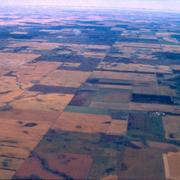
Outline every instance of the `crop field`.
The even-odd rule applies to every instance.
[[[163,13],[163,17],[157,12],[141,12],[120,10],[116,11],[106,10],[92,11],[76,10],[59,10],[55,8],[53,12],[49,10],[41,12],[37,9],[29,9],[26,13],[12,9],[0,11],[0,179],[101,179],[105,180],[128,179],[149,180],[179,179],[180,175],[178,170],[180,166],[180,76],[180,25],[178,16],[172,13]]]

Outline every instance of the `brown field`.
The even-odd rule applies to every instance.
[[[0,79],[1,83],[0,90],[0,102],[1,106],[5,105],[5,103],[10,102],[12,101],[23,93],[23,91],[17,82],[17,81],[16,77],[1,76]]]
[[[9,72],[9,71],[8,67],[0,67],[0,76],[2,76],[7,73]]]
[[[177,180],[180,179],[180,173],[179,169],[180,165],[180,152],[169,152],[164,154],[163,153],[164,166],[166,178],[169,179]]]
[[[44,121],[46,122],[39,122],[36,120],[33,121],[21,120],[10,119],[0,118],[1,127],[1,131],[0,133],[2,138],[3,136],[10,137],[18,137],[16,138],[23,136],[29,139],[33,139],[41,137],[49,128],[52,123],[53,122]],[[9,129],[9,127],[12,131],[10,133]],[[32,128],[31,126],[32,123]]]
[[[0,141],[1,148],[0,151],[0,155],[3,156],[18,158],[27,158],[30,153],[34,148],[49,128],[52,122],[44,121],[46,122],[39,122],[36,120],[32,120],[30,121],[10,119],[1,118],[0,121],[2,125],[0,135],[1,136]],[[11,129],[11,131],[8,130]]]
[[[98,69],[110,70],[127,71],[131,71],[142,72],[159,73],[171,73],[171,70],[169,66],[158,66],[142,64],[136,64],[130,63],[128,64],[115,62],[113,63],[106,62],[102,62],[98,65]]]
[[[39,50],[49,50],[54,49],[60,46],[58,45],[60,44],[56,43],[40,42],[17,42],[13,43],[6,47],[11,47],[13,48],[27,46],[32,49]]]
[[[29,110],[33,110],[48,111],[57,112],[55,111],[61,112],[71,100],[73,96],[74,95],[66,94],[59,94],[54,93],[48,94],[39,94],[35,92],[36,93],[24,93],[22,97],[16,100],[11,103],[12,107],[16,109]]]
[[[31,139],[24,136],[18,137],[19,138],[15,137],[12,137],[12,135],[6,136],[7,135],[2,135],[0,138],[0,145],[4,147],[11,147],[11,146],[17,149],[24,149],[30,152],[30,151],[34,149],[37,144],[37,138],[35,139]]]
[[[8,170],[2,169],[0,171],[0,179],[2,180],[7,179],[11,179],[11,178],[15,173],[15,171]]]
[[[158,104],[154,104],[138,103],[130,102],[129,105],[129,109],[132,110],[150,111],[154,111],[169,112],[180,113],[180,107],[175,105],[168,105]]]
[[[117,109],[125,110],[129,108],[129,107],[128,103],[120,103],[106,102],[97,102],[93,101],[90,103],[90,107],[98,108],[102,109],[100,108],[105,109],[114,109],[119,110]]]
[[[163,44],[162,47],[163,51],[165,52],[170,51],[175,52],[179,52],[180,50],[180,46],[178,45],[167,45]]]
[[[8,118],[13,119],[24,120],[24,117],[26,117],[25,119],[29,121],[31,121],[35,119],[35,120],[45,122],[43,121],[47,121],[52,122],[58,118],[59,114],[59,112],[57,111],[42,111],[34,109],[35,110],[27,109],[17,109],[13,108],[15,109],[11,109],[8,111],[9,110],[5,111],[0,111],[0,117],[3,118]]]
[[[131,91],[128,91],[128,89],[120,89],[116,90],[108,89],[104,89],[102,88],[97,91],[96,95],[92,97],[92,101],[96,103],[97,102],[114,103],[121,104],[125,104],[131,101]]]
[[[110,48],[110,46],[106,45],[96,45],[86,44],[82,44],[68,43],[61,43],[58,45],[63,46],[65,46],[69,48],[74,48],[72,49],[76,48],[74,49],[79,48],[77,49],[81,48],[79,49],[86,48],[84,49],[88,48],[93,49],[97,49],[106,50]]]
[[[93,72],[91,77],[102,78],[112,79],[127,80],[131,80],[138,83],[139,82],[145,82],[154,83],[156,82],[156,78],[154,74],[146,74],[132,73],[118,72],[102,71],[95,71]]]
[[[11,170],[17,170],[23,162],[24,161],[23,159],[27,158],[32,150],[34,149],[37,144],[43,136],[48,130],[53,122],[52,119],[49,121],[37,121],[37,119],[19,119],[20,120],[3,118],[1,116],[0,120],[1,126],[0,137],[0,168],[7,168]],[[6,158],[1,158],[1,156],[6,157],[8,158],[4,159]],[[22,114],[19,114],[20,117],[22,118]],[[11,113],[7,113],[8,116]],[[17,115],[18,116],[18,113],[14,113]],[[8,166],[6,167],[1,167],[2,166]],[[4,175],[1,177],[5,177]],[[11,131],[8,130],[11,129]],[[25,117],[24,115],[23,118]]]
[[[128,90],[126,91],[132,90],[132,86],[128,85],[118,85],[104,84],[96,84],[96,87],[98,87],[102,89],[103,88],[110,88],[115,89]]]
[[[20,86],[27,88],[27,87],[31,87],[33,84],[33,82],[38,82],[49,73],[56,69],[61,63],[55,62],[39,62],[28,65],[24,65],[17,69],[17,71],[15,73],[19,83],[22,85]]]
[[[127,131],[128,121],[124,120],[112,120],[110,125],[107,131],[107,134],[110,135],[125,135]]]
[[[70,177],[76,179],[85,179],[87,176],[90,169],[91,163],[92,165],[92,160],[90,156],[89,155],[73,154],[67,153],[63,154],[57,153],[59,154],[55,154],[49,153],[51,154],[45,153],[41,153],[41,155],[38,155],[38,153],[34,153],[34,155],[27,159],[27,160],[16,173],[16,176],[26,177],[32,175],[32,173],[37,175],[39,177],[45,179],[63,179],[60,174],[64,174],[64,176]],[[44,168],[44,164],[40,162],[43,160],[43,162],[47,162],[48,166],[48,169]],[[52,170],[60,173],[54,173],[48,170],[49,169],[54,169]]]
[[[58,129],[69,131],[78,132],[92,133],[96,133],[100,132],[105,134],[111,122],[111,118],[110,116],[98,115],[88,114],[84,114],[68,112],[63,112],[60,117],[56,122],[53,128]]]
[[[23,90],[19,89],[17,90],[9,91],[8,93],[8,91],[4,94],[0,95],[0,102],[3,104],[10,102],[14,100],[16,99],[14,98],[17,98],[23,94]]]
[[[161,49],[161,45],[160,44],[146,43],[141,43],[127,42],[124,44],[125,43],[116,42],[114,46],[120,48],[125,47],[140,48],[146,48],[150,49],[148,48],[153,49]]]
[[[91,51],[93,52],[89,51],[90,52],[87,51],[79,54],[85,56],[83,57],[92,58],[98,58],[103,59],[106,55],[106,53],[101,53],[95,52]]]
[[[91,72],[74,71],[58,70],[56,70],[45,77],[40,83],[44,85],[58,86],[67,87],[80,87],[83,82],[89,77],[90,73]]]
[[[16,158],[25,159],[29,156],[30,152],[30,151],[26,149],[13,147],[9,146],[2,146],[0,150],[0,156],[3,156]],[[38,140],[40,140],[39,138]]]
[[[118,180],[118,176],[116,175],[110,175],[103,177],[102,180]]]
[[[1,85],[0,88],[0,92],[1,94],[5,94],[7,92],[19,90],[19,87],[17,83],[16,77],[2,76],[0,78]]]
[[[0,136],[0,147],[1,145],[0,154],[1,156],[5,156],[10,157],[19,158],[23,159],[28,157],[30,153],[35,147],[43,136],[48,130],[49,128],[59,115],[59,113],[52,113],[33,111],[27,110],[29,111],[17,110],[14,110],[10,111],[0,112],[1,129]],[[9,168],[12,169],[11,164],[9,164]],[[8,130],[11,129],[11,131]]]
[[[77,132],[92,133],[103,133],[111,135],[123,135],[126,133],[127,129],[127,121],[119,120],[112,120],[110,116],[102,115],[88,114],[84,114],[68,112],[63,112],[60,117],[55,123],[53,126],[53,128],[58,129],[69,131]]]
[[[123,169],[119,171],[119,178],[122,179],[144,179],[142,180],[149,179],[156,179],[160,180],[165,178],[163,162],[162,155],[165,152],[169,149],[177,149],[176,146],[167,144],[152,142],[148,142],[148,148],[142,145],[138,144],[141,148],[141,149],[126,148],[124,153],[122,162],[126,168],[126,170],[123,170]]]
[[[144,94],[149,94],[164,95],[175,96],[176,94],[175,90],[172,89],[167,86],[162,86],[155,84],[149,84],[151,85],[146,85],[142,86],[134,85],[132,89],[133,89],[133,93]]]
[[[18,53],[20,54],[16,53],[0,53],[0,62],[2,67],[7,67],[9,69],[14,69],[23,64],[31,61],[38,57],[39,57],[39,55],[33,54],[24,54],[20,53],[22,54]]]
[[[91,57],[94,58],[92,57],[98,58],[96,57],[103,58],[105,55],[105,53],[101,53],[95,52],[93,51],[97,49],[102,50],[107,50],[111,47],[110,46],[102,45],[96,45],[86,44],[82,44],[66,43],[59,43],[59,47],[67,47],[69,50],[73,50],[72,51],[77,53],[77,54],[86,56],[87,54],[87,57]],[[62,38],[62,36],[59,36],[59,38]],[[89,49],[92,49],[90,52]],[[98,54],[97,55],[97,56],[94,55]],[[69,29],[68,30],[69,32]]]
[[[120,42],[116,42],[114,46],[112,47],[119,49],[119,51],[122,53],[116,56],[118,57],[133,58],[134,58],[134,56],[139,59],[145,60],[148,61],[154,60],[158,60],[158,58],[153,55],[153,53],[158,52],[175,52],[179,53],[180,49],[179,45],[175,45],[179,42],[175,39],[170,37],[170,33],[169,35],[165,35],[161,38],[165,39],[163,40],[172,43],[177,43],[175,44],[162,44],[144,43],[140,43],[128,42],[124,43]],[[131,34],[126,34],[128,35],[124,37],[131,38],[136,38],[136,34],[132,35],[132,31]],[[144,39],[156,39],[158,38],[153,35],[154,38],[150,38],[150,36],[149,35]],[[140,36],[141,38],[145,35],[141,36],[143,35]],[[139,34],[138,37],[139,39]],[[149,38],[147,38],[148,36]]]
[[[180,120],[179,116],[175,116],[167,115],[163,117],[163,124],[164,126],[166,139],[175,140],[180,140]]]
[[[0,156],[0,169],[9,169],[10,167],[10,170],[18,170],[16,169],[20,168],[21,164],[25,161],[21,159],[11,158]]]

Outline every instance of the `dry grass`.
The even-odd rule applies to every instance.
[[[60,172],[66,174],[74,179],[85,179],[87,176],[92,163],[92,161],[91,156],[83,154],[72,154],[68,153],[60,154],[61,153],[56,151],[55,153],[49,153],[43,152],[42,151],[40,155],[37,155],[46,162],[47,162],[49,168],[55,170],[53,171]],[[30,176],[34,174],[43,179],[58,179],[61,177],[57,174],[47,170],[44,166],[39,160],[39,159],[34,156],[30,156],[16,173],[17,176],[22,176],[20,177],[26,176]]]
[[[44,85],[58,86],[67,87],[80,87],[82,83],[86,81],[90,74],[90,72],[74,71],[58,70],[55,71],[51,73],[43,79],[40,83]]]
[[[99,132],[104,133],[107,131],[109,124],[105,122],[111,122],[111,120],[110,116],[99,115],[87,114],[76,113],[68,112],[63,112],[63,113],[53,127],[56,129],[60,129],[62,130],[76,132],[93,133],[97,133]]]
[[[0,94],[1,92],[0,96],[1,98],[4,97],[11,98],[6,96],[10,93],[12,93],[14,95],[20,91],[20,89],[18,85],[16,77],[5,76],[1,76],[0,79],[1,84],[0,89]]]
[[[47,94],[29,93],[31,94],[25,93],[22,97],[17,100],[16,100],[11,103],[12,107],[16,109],[29,110],[35,110],[46,111],[55,112],[59,112],[63,111],[66,106],[71,100],[73,96],[74,95],[64,94],[57,94],[55,93]]]
[[[57,120],[52,128],[75,132],[92,133],[102,133],[110,135],[123,135],[126,133],[127,129],[127,121],[119,120],[112,120],[110,116],[104,115],[87,114],[68,112],[63,112],[59,118],[58,121]]]
[[[0,169],[0,179],[3,179],[1,180],[6,179],[11,179],[15,172],[15,171],[10,170]]]
[[[180,173],[179,169],[180,165],[180,152],[168,152],[170,153],[163,154],[164,165],[166,177],[167,179],[171,179],[176,180],[180,179]]]
[[[61,63],[55,62],[36,62],[38,63],[28,64],[22,65],[15,73],[18,79],[21,86],[25,88],[30,87],[32,86],[33,82],[37,81],[37,82],[39,81],[49,73],[55,70]]]
[[[6,169],[10,168],[12,170],[18,170],[16,169],[20,168],[21,164],[25,161],[21,159],[10,158],[8,157],[2,157],[1,155],[0,160],[0,170],[1,168],[4,169],[8,168]]]
[[[18,53],[20,54],[16,53],[0,53],[0,61],[1,67],[6,67],[10,69],[14,69],[21,65],[31,61],[38,57],[39,57],[39,55],[33,54],[24,54],[20,53],[22,54]]]

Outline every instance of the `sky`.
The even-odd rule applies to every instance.
[[[0,0],[0,6],[4,6],[8,5],[13,6],[19,5],[17,6],[25,6],[23,5],[30,6],[42,6],[44,5],[49,6],[56,5],[54,6],[69,7],[79,7],[83,8],[87,7],[104,8],[110,8],[129,9],[138,9],[153,10],[157,10],[173,12],[179,12],[180,14],[180,0]]]

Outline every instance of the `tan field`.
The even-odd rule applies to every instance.
[[[90,52],[87,51],[79,54],[85,56],[83,57],[92,58],[98,58],[103,59],[106,55],[106,53],[100,53],[94,52],[88,51]]]
[[[61,63],[55,62],[39,62],[28,65],[24,65],[17,69],[17,71],[13,74],[15,74],[18,80],[18,83],[24,88],[31,87],[33,84],[33,82],[38,82],[47,75],[51,72],[55,70]]]
[[[12,107],[13,107],[16,109],[28,110],[28,109],[32,110],[49,111],[55,111],[60,112],[64,110],[64,109],[71,100],[73,96],[74,95],[64,94],[58,94],[54,93],[50,94],[41,94],[35,93],[29,94],[29,95],[25,93],[20,99],[16,100],[11,103]]]
[[[126,135],[128,123],[128,121],[124,120],[112,120],[110,125],[107,131],[107,134],[110,135]]]
[[[39,58],[39,55],[33,54],[25,54],[9,53],[0,53],[0,62],[2,67],[6,67],[10,69],[15,68],[16,68],[21,65],[25,63],[29,62],[37,58],[38,56]]]
[[[64,112],[56,122],[53,128],[58,129],[69,131],[77,132],[92,133],[103,133],[111,135],[122,135],[126,134],[127,128],[127,121],[119,120],[112,120],[111,117],[103,115],[85,114],[76,113],[68,112]]]
[[[166,177],[167,179],[178,180],[180,177],[179,167],[180,165],[180,153],[178,152],[168,152],[170,153],[163,154],[164,165]]]
[[[55,71],[51,73],[39,82],[41,83],[39,84],[55,86],[70,87],[80,87],[82,83],[86,81],[90,74],[89,72],[75,71],[58,70]],[[60,78],[57,78],[58,77]]]
[[[179,116],[175,116],[167,115],[163,117],[163,123],[165,131],[165,134],[167,135],[165,135],[167,139],[176,140],[180,140],[180,120]]]
[[[99,115],[85,114],[76,113],[64,112],[56,122],[56,123],[53,127],[53,128],[58,129],[62,129],[62,130],[78,132],[95,133],[99,133],[97,132],[105,133],[107,130],[111,121],[111,118],[108,116]]]
[[[51,123],[47,121],[43,123],[41,122],[43,121],[33,121],[21,120],[9,119],[1,118],[0,121],[2,126],[1,136],[12,137],[16,137],[16,135],[20,137],[23,136],[27,136],[27,138],[32,139],[32,140],[37,137],[38,138],[42,136],[49,128],[52,123]],[[12,131],[10,133],[8,130],[10,127]],[[37,131],[40,130],[42,131]],[[31,126],[32,124],[32,128]],[[30,125],[30,129],[29,127]]]
[[[165,177],[163,159],[162,154],[168,150],[166,149],[173,149],[177,151],[179,149],[175,146],[164,143],[160,143],[149,141],[146,143],[148,144],[148,148],[141,144],[137,142],[132,142],[138,145],[141,149],[126,148],[123,157],[122,163],[127,167],[127,171],[120,170],[119,173],[119,177],[123,179],[128,179],[126,178],[135,179],[147,179],[147,177],[150,179],[164,179]],[[143,174],[142,172],[143,169]]]
[[[167,86],[157,86],[157,84],[154,84],[146,85],[142,87],[143,86],[138,86],[138,84],[134,86],[133,87],[133,93],[144,94],[149,94],[164,95],[174,96],[176,95],[176,91],[172,89]]]
[[[9,170],[1,169],[0,174],[1,179],[10,179],[15,173],[15,171]]]
[[[114,63],[102,62],[98,65],[98,69],[110,70],[127,71],[143,72],[158,73],[171,73],[171,70],[169,66],[157,66],[142,64],[134,64],[128,63],[130,64],[120,63]]]
[[[154,74],[142,74],[134,73],[118,72],[102,71],[95,71],[92,73],[92,77],[100,78],[115,79],[126,80],[130,80],[136,82],[150,82],[154,83],[156,82],[156,78]]]
[[[174,104],[174,106],[161,104],[154,104],[138,103],[130,102],[129,105],[129,109],[134,110],[150,111],[156,111],[165,112],[169,112],[180,113],[180,108],[179,106],[175,106]]]
[[[41,50],[49,50],[54,49],[60,46],[59,45],[58,43],[54,43],[40,42],[16,42],[11,44],[7,47],[13,47],[11,48],[20,47],[26,46],[32,49]]]
[[[23,91],[20,89],[16,89],[18,90],[14,90],[1,95],[0,96],[0,100],[2,104],[7,103],[12,101],[16,98],[17,98],[23,94]]]
[[[1,165],[3,164],[7,164],[6,165],[11,167],[11,170],[17,170],[19,167],[20,169],[20,167],[24,160],[20,159],[10,158],[4,157],[0,157],[0,168],[4,168],[5,167]]]
[[[120,103],[106,102],[97,102],[93,101],[90,103],[90,107],[99,108],[100,106],[100,109],[108,109],[106,108],[118,110],[119,109],[120,110],[124,110],[129,108],[129,104],[127,103]]]
[[[60,154],[61,153],[55,154],[54,154],[45,153],[41,154],[41,159],[45,159],[43,160],[49,163],[48,164],[51,168],[56,169],[56,171],[64,172],[64,174],[68,173],[68,177],[72,177],[76,179],[83,179],[88,176],[87,175],[89,171],[90,167],[92,163],[92,159],[91,156],[87,155],[77,154],[68,153]],[[36,156],[31,156],[28,160],[28,161],[23,164],[17,173],[17,175],[31,175],[31,173],[32,171],[38,175],[44,178],[53,179],[59,179],[57,174],[51,172],[43,168],[43,166],[39,160]],[[39,155],[37,154],[36,154],[37,156]],[[83,166],[81,165],[84,164]]]

